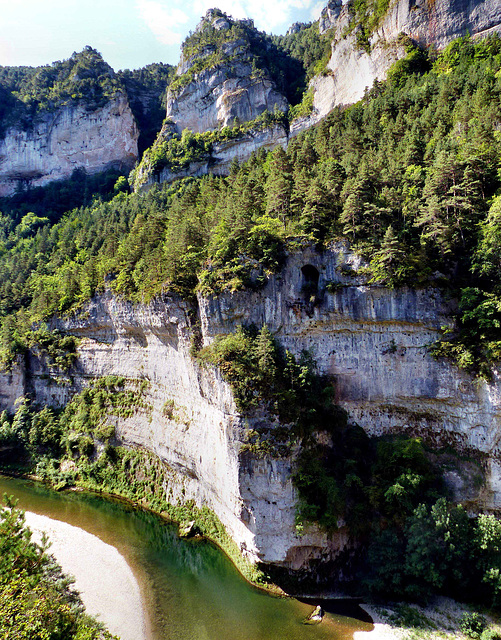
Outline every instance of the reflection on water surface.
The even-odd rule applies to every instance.
[[[140,584],[154,640],[349,640],[355,630],[372,630],[372,624],[328,612],[321,624],[309,626],[301,623],[312,610],[311,604],[290,599],[274,598],[252,587],[243,580],[226,556],[209,542],[202,540],[182,540],[178,538],[176,527],[166,524],[155,515],[136,509],[119,501],[107,499],[97,495],[77,492],[57,493],[40,484],[0,476],[0,492],[16,496],[21,508],[78,526],[117,548],[131,566]]]

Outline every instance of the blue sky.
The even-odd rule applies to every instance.
[[[237,18],[248,17],[254,19],[257,28],[270,33],[284,33],[293,22],[300,21],[306,22],[317,18],[327,1],[309,0],[0,0],[0,65],[25,65],[36,66],[67,58],[75,51],[79,51],[87,44],[100,51],[107,62],[115,69],[138,68],[153,62],[166,62],[177,65],[181,41],[196,25],[208,8],[217,7]]]

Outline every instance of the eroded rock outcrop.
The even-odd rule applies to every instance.
[[[399,38],[399,34],[405,34],[418,44],[425,47],[432,46],[441,49],[456,38],[469,34],[474,38],[501,31],[501,6],[498,0],[400,0],[392,4],[376,30],[369,36],[368,47],[364,49],[356,40],[360,26],[352,27],[349,7],[340,0],[331,0],[323,11],[320,20],[320,33],[332,30],[332,54],[326,70],[323,74],[314,78],[312,82],[314,89],[314,111],[312,121],[320,119],[336,106],[354,103],[362,97],[366,87],[370,88],[375,80],[384,80],[391,64],[405,55],[405,50]]]
[[[90,174],[112,168],[127,170],[133,166],[138,156],[137,142],[139,133],[125,94],[119,94],[105,105],[95,109],[87,109],[84,103],[72,104],[37,113],[29,127],[15,126],[9,127],[0,141],[0,196],[10,195],[20,186],[43,186],[52,181],[70,177],[74,169],[83,168]]]
[[[210,9],[183,45],[180,62],[167,94],[167,118],[152,147],[146,153],[130,179],[135,190],[146,188],[156,182],[162,183],[189,176],[199,176],[209,173],[226,176],[232,161],[243,162],[259,149],[272,149],[278,145],[286,146],[288,141],[288,127],[284,114],[288,108],[288,101],[279,90],[263,62],[263,55],[270,43],[255,29],[252,20],[234,20],[217,9]],[[174,137],[179,137],[185,129],[199,135],[214,131],[209,150],[180,167],[163,157],[166,144]]]
[[[242,163],[247,160],[252,154],[260,149],[267,150],[272,150],[279,145],[286,149],[289,138],[288,132],[283,124],[276,123],[272,125],[264,127],[257,125],[238,135],[214,142],[211,146],[210,152],[202,154],[199,159],[189,162],[185,168],[175,168],[168,165],[158,170],[153,167],[147,152],[141,162],[131,175],[133,176],[133,186],[136,191],[145,190],[157,183],[169,183],[181,178],[190,177],[199,177],[210,173],[214,175],[228,175],[232,162]],[[154,149],[171,135],[172,127],[168,122],[163,127],[153,148]]]
[[[468,500],[478,508],[499,510],[501,506],[501,467],[499,463],[501,428],[501,388],[497,374],[492,385],[475,379],[446,362],[433,359],[428,347],[440,334],[441,327],[450,323],[454,303],[445,299],[439,289],[418,290],[406,289],[391,290],[368,284],[356,273],[361,261],[342,244],[321,254],[309,247],[289,257],[286,268],[260,291],[229,293],[199,300],[201,340],[208,345],[218,334],[234,331],[240,323],[266,324],[282,345],[297,355],[305,348],[312,352],[321,371],[335,377],[336,399],[369,434],[404,433],[423,436],[434,445],[447,445],[476,455],[485,468],[486,484],[482,489],[472,483],[467,465],[449,471],[447,478],[457,499]],[[11,408],[16,395],[28,392],[41,404],[62,406],[92,379],[111,374],[149,381],[145,404],[133,417],[116,420],[118,443],[153,451],[165,464],[171,479],[165,489],[167,499],[174,502],[192,499],[213,508],[247,557],[295,569],[307,568],[312,560],[332,561],[352,543],[344,526],[330,537],[311,526],[299,537],[295,531],[296,493],[291,477],[293,460],[260,458],[241,448],[252,425],[244,422],[237,411],[230,388],[213,367],[200,367],[190,354],[192,334],[189,306],[168,296],[145,305],[133,305],[107,293],[93,300],[79,318],[54,321],[54,325],[81,338],[77,365],[69,377],[50,369],[33,355],[22,372],[5,375],[0,382],[1,405]]]
[[[233,20],[217,10],[209,10],[198,26],[194,34],[184,43],[180,62],[177,69],[177,77],[169,88],[167,99],[167,116],[175,125],[179,133],[185,129],[200,133],[253,120],[265,111],[286,111],[288,106],[287,100],[277,89],[267,70],[260,65],[258,56],[253,52],[248,33],[255,30],[251,20]]]

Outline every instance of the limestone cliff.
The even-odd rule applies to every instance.
[[[44,185],[51,181],[70,177],[75,169],[83,168],[90,174],[110,168],[125,170],[132,168],[138,156],[138,128],[130,107],[124,85],[119,77],[96,50],[88,46],[68,59],[40,67],[2,68],[0,75],[0,90],[2,97],[0,108],[0,196],[9,195],[19,187]]]
[[[0,141],[0,196],[10,195],[20,186],[43,186],[52,181],[70,177],[75,168],[83,168],[91,174],[113,167],[126,171],[132,167],[137,158],[138,129],[126,97],[123,93],[96,110],[88,110],[84,104],[68,105],[52,110],[42,111],[37,114],[28,128],[24,128],[20,125],[9,127]]]
[[[199,177],[210,173],[214,175],[228,175],[232,162],[242,163],[247,160],[252,154],[260,149],[268,151],[279,145],[286,149],[289,137],[288,132],[284,124],[280,122],[271,123],[263,126],[255,121],[254,127],[250,122],[246,128],[238,127],[231,131],[239,131],[227,137],[215,135],[213,143],[208,143],[209,151],[202,151],[197,158],[185,163],[183,167],[173,166],[168,162],[155,164],[155,152],[162,149],[162,145],[172,139],[173,124],[169,122],[165,123],[154,144],[144,155],[138,166],[131,173],[130,180],[135,191],[147,189],[155,183],[170,183],[177,179],[188,177]]]
[[[449,322],[454,303],[443,298],[440,290],[387,289],[365,283],[363,277],[353,275],[361,262],[343,244],[321,254],[309,247],[289,257],[285,269],[258,292],[225,293],[216,298],[198,298],[202,342],[210,343],[216,335],[233,331],[240,323],[266,324],[282,345],[297,355],[305,348],[313,353],[321,371],[335,377],[337,400],[369,434],[403,433],[423,435],[429,442],[475,453],[485,466],[486,484],[480,490],[474,487],[467,468],[457,467],[446,473],[457,499],[473,500],[478,508],[501,509],[500,423],[501,397],[498,374],[492,384],[476,380],[447,363],[434,360],[427,349]],[[212,507],[243,551],[252,561],[261,560],[294,569],[307,568],[312,559],[333,560],[351,544],[345,527],[330,537],[311,527],[299,538],[294,525],[296,495],[291,478],[292,459],[257,458],[241,450],[249,427],[238,414],[230,389],[215,368],[201,367],[189,356],[192,333],[189,305],[168,296],[146,305],[134,305],[106,294],[91,301],[79,317],[54,321],[53,325],[82,338],[77,365],[68,377],[51,368],[33,354],[25,364],[0,380],[0,399],[3,406],[11,409],[16,396],[29,392],[38,403],[61,406],[93,378],[112,374],[149,381],[146,408],[129,418],[116,420],[118,441],[128,446],[145,448],[155,453],[170,471],[171,482],[164,488],[169,501],[192,499]],[[317,287],[312,296],[312,273]]]
[[[289,125],[259,131],[258,137],[251,131],[233,137],[229,145],[224,141],[210,153],[189,163],[180,170],[167,167],[157,172],[143,160],[134,181],[137,189],[155,182],[170,182],[178,178],[209,173],[226,174],[232,160],[244,161],[259,146],[271,149],[279,144],[285,146],[290,138],[319,121],[335,107],[357,102],[376,80],[384,80],[391,65],[406,55],[404,34],[419,46],[441,49],[454,39],[469,33],[475,38],[501,30],[501,8],[497,0],[478,2],[462,0],[400,0],[392,4],[370,33],[350,4],[337,0],[330,0],[322,13],[319,23],[320,33],[331,39],[331,56],[324,71],[311,80],[310,88],[313,92],[313,110],[311,116],[298,118]],[[263,51],[273,46],[264,39],[253,41],[255,31],[251,21],[235,21],[218,10],[209,10],[192,35],[185,41],[176,75],[169,88],[167,99],[167,120],[156,141],[156,146],[185,129],[200,133],[219,130],[252,121],[265,111],[286,112],[288,104],[263,64]],[[300,25],[292,25],[291,34],[301,29]]]
[[[192,35],[185,41],[174,81],[169,88],[167,99],[167,117],[171,119],[180,133],[184,128],[198,133],[253,120],[265,111],[272,112],[276,109],[286,112],[288,105],[286,99],[277,89],[266,68],[261,65],[259,57],[253,49],[251,40],[255,30],[251,20],[236,21],[217,10],[209,10]]]
[[[266,49],[272,45],[255,29],[251,20],[234,20],[217,9],[210,9],[184,43],[176,73],[168,88],[166,120],[153,145],[145,154],[130,179],[135,190],[146,188],[156,182],[162,183],[189,176],[200,176],[210,172],[219,175],[227,174],[232,161],[244,162],[252,153],[260,148],[271,149],[278,145],[287,146],[288,130],[283,115],[288,109],[287,99],[279,90],[265,65],[266,57],[273,55]],[[185,130],[206,135],[206,144],[202,153],[179,166],[164,158],[165,145],[180,135]]]
[[[320,20],[320,33],[332,31],[332,53],[325,72],[312,80],[314,91],[314,104],[313,121],[320,119],[336,106],[354,103],[363,96],[365,88],[370,88],[375,80],[384,80],[391,64],[406,54],[397,37],[403,33],[420,45],[426,47],[433,46],[440,50],[456,38],[469,34],[474,38],[501,31],[501,6],[498,0],[399,0],[391,4],[389,9],[369,38],[367,47],[362,48],[356,39],[361,27],[353,22],[349,6],[340,0],[331,0],[322,12]]]

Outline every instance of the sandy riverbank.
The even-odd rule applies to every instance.
[[[112,633],[120,636],[121,640],[148,640],[149,636],[138,584],[129,566],[121,554],[112,546],[105,543],[95,536],[79,528],[57,520],[26,511],[26,523],[33,532],[35,540],[40,540],[42,530],[47,533],[51,542],[50,552],[53,554],[65,573],[75,577],[75,587],[80,593],[88,613],[102,621]]]
[[[358,631],[354,633],[353,640],[402,640],[402,634],[396,629],[384,621],[375,609],[369,605],[365,604],[359,605],[373,618],[374,628],[372,631]]]

